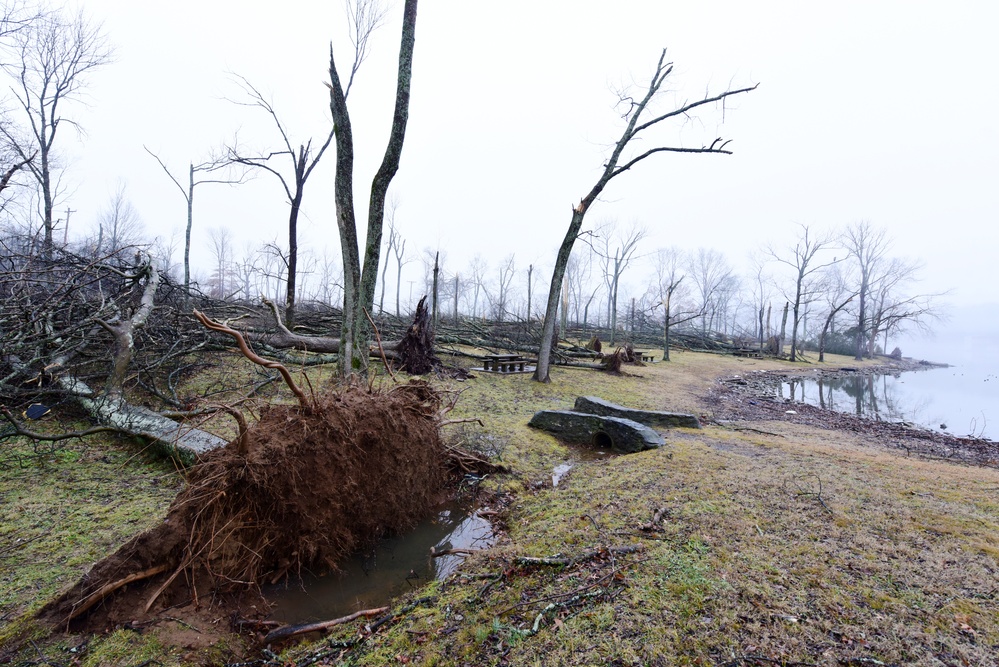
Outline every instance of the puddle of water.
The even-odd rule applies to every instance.
[[[450,555],[433,559],[429,557],[430,549],[479,549],[491,546],[494,540],[492,527],[487,520],[453,504],[404,535],[382,540],[372,551],[356,555],[341,565],[342,571],[324,576],[304,575],[300,580],[265,588],[262,592],[272,604],[272,618],[287,623],[302,623],[336,618],[361,610],[385,605],[392,598],[437,578],[441,578],[453,572],[463,560],[462,555]]]
[[[553,488],[557,488],[562,478],[571,470],[573,466],[571,462],[566,462],[558,465],[553,469],[552,478],[552,482]]]

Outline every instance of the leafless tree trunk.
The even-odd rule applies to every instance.
[[[625,235],[617,239],[617,243],[613,242],[608,229],[603,236],[603,249],[595,251],[603,266],[604,279],[608,289],[608,320],[610,324],[611,335],[610,346],[616,345],[617,310],[619,287],[621,276],[631,262],[640,243],[647,236],[647,229],[635,226]]]
[[[406,240],[400,236],[394,249],[397,266],[396,297],[396,317],[401,317],[400,301],[402,268],[406,262],[405,257],[405,252]]]
[[[691,254],[688,259],[688,273],[697,291],[698,301],[698,307],[701,312],[701,323],[702,335],[714,328],[714,322],[721,305],[723,292],[732,278],[732,270],[725,258],[720,252],[712,249],[699,248],[696,253]]]
[[[808,225],[799,224],[799,231],[793,248],[788,248],[786,252],[768,246],[767,254],[777,262],[791,268],[793,272],[794,293],[792,298],[785,291],[785,296],[790,299],[792,306],[792,327],[790,361],[796,361],[799,324],[802,317],[802,307],[812,302],[820,288],[819,282],[813,279],[816,274],[839,261],[837,258],[818,264],[816,259],[819,254],[829,249],[833,242],[833,236],[829,234],[814,234]]]
[[[367,367],[367,343],[368,327],[365,312],[372,311],[381,247],[381,240],[387,190],[399,166],[408,118],[418,0],[406,0],[403,11],[403,20],[394,115],[388,145],[381,164],[373,180],[369,197],[367,231],[363,267],[359,254],[353,198],[353,136],[346,102],[351,83],[366,50],[367,39],[381,19],[371,21],[371,17],[378,15],[372,2],[357,0],[354,16],[355,52],[354,64],[346,88],[342,86],[331,46],[330,55],[330,101],[337,151],[335,186],[335,201],[344,267],[344,300],[340,370],[344,377]]]
[[[634,139],[644,131],[666,120],[679,117],[686,118],[695,108],[722,101],[731,96],[752,91],[757,86],[731,90],[693,102],[683,104],[672,110],[655,116],[648,107],[659,92],[672,70],[672,64],[666,62],[666,50],[662,51],[644,96],[637,103],[634,98],[622,96],[619,102],[629,108],[625,114],[627,125],[614,147],[597,182],[572,210],[569,227],[557,255],[550,284],[537,368],[533,376],[535,381],[548,382],[559,300],[564,274],[574,244],[579,235],[586,213],[612,179],[626,172],[643,160],[659,152],[712,153],[731,153],[726,148],[728,142],[716,139],[710,145],[699,148],[691,148],[660,146],[649,148],[629,159],[624,157],[625,151]]]
[[[185,231],[184,270],[184,287],[185,293],[189,294],[191,282],[190,261],[191,239],[193,224],[193,217],[195,188],[200,185],[207,184],[216,184],[237,185],[243,183],[245,179],[242,175],[236,178],[211,178],[207,176],[224,169],[229,163],[226,159],[214,157],[197,164],[189,163],[187,187],[181,185],[180,181],[169,169],[160,157],[144,145],[144,148],[157,162],[169,178],[178,188],[184,198],[187,205],[187,219]]]
[[[294,327],[299,255],[297,239],[297,225],[304,195],[304,189],[307,181],[333,139],[332,129],[321,147],[313,155],[311,139],[295,149],[271,102],[243,76],[236,76],[249,101],[233,101],[237,104],[262,109],[271,117],[278,131],[283,147],[276,151],[252,153],[240,148],[236,142],[226,147],[226,158],[231,162],[255,169],[261,169],[275,176],[281,183],[289,202],[287,276],[285,306],[285,320],[288,327]],[[286,173],[273,165],[273,159],[284,156],[290,161],[291,177],[286,179]]]
[[[869,314],[867,309],[872,277],[888,251],[890,244],[885,230],[873,227],[869,221],[862,221],[848,227],[844,234],[843,241],[847,251],[855,260],[859,273],[859,286],[858,293],[859,299],[858,322],[855,344],[855,360],[862,360],[868,340]]]
[[[395,218],[398,205],[398,199],[394,198],[390,202],[388,211],[389,233],[388,242],[386,250],[386,256],[391,255],[402,238],[395,226]],[[389,264],[387,261],[383,263],[381,278],[381,288],[378,311],[384,313],[384,302],[386,287],[387,272]]]
[[[670,361],[670,352],[669,354],[671,330],[673,326],[689,321],[701,316],[701,311],[683,303],[688,299],[683,280],[687,277],[683,269],[683,252],[674,247],[657,250],[654,260],[655,279],[650,288],[650,295],[653,299],[653,310],[661,305],[664,309],[663,361]]]

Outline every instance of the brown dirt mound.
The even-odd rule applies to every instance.
[[[236,441],[207,455],[191,472],[188,487],[176,497],[163,524],[133,538],[110,557],[96,564],[79,583],[44,608],[39,617],[63,628],[71,621],[87,630],[144,618],[167,606],[197,601],[229,602],[257,595],[258,585],[304,568],[330,571],[347,554],[387,534],[413,525],[438,502],[447,477],[447,459],[439,434],[439,397],[428,384],[416,380],[381,394],[356,387],[314,401],[310,406],[270,406],[245,434],[245,456]],[[114,594],[122,583],[139,582],[126,595]],[[100,614],[88,610],[100,603]]]

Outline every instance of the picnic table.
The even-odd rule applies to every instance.
[[[633,350],[633,352],[642,362],[649,363],[653,363],[654,359],[654,353],[650,351]]]
[[[528,359],[516,354],[492,354],[483,356],[483,371],[504,373],[515,372],[524,372],[526,364],[534,363],[534,360]]]

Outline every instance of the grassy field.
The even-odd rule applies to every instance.
[[[790,364],[679,352],[672,362],[631,368],[621,377],[580,369],[555,369],[551,385],[538,385],[525,376],[482,375],[472,381],[442,383],[442,389],[460,394],[451,418],[480,418],[485,426],[448,426],[471,445],[495,453],[513,472],[483,482],[483,502],[502,509],[502,534],[495,547],[471,556],[458,573],[397,602],[420,603],[349,650],[361,624],[348,625],[320,641],[286,649],[284,663],[371,665],[996,665],[999,648],[999,471],[903,456],[860,433],[826,430],[783,421],[729,423],[666,432],[666,447],[638,454],[596,459],[525,426],[535,410],[569,407],[577,395],[593,395],[632,407],[686,411],[711,418],[709,394],[716,377]],[[147,461],[125,447],[93,442],[0,470],[0,622],[11,625],[131,534],[157,520],[180,483],[168,465]],[[162,665],[229,660],[224,650],[196,654],[183,646],[166,646],[154,627],[142,632],[123,630],[91,641],[81,660],[84,665],[137,665],[154,658]],[[21,664],[70,664],[76,657],[65,651],[83,639],[59,637],[13,659]],[[554,489],[550,477],[555,466],[569,461],[573,467]],[[560,564],[525,559],[562,558]],[[848,362],[832,357],[831,368]]]

